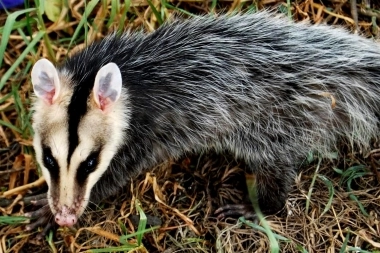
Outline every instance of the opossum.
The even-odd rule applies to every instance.
[[[371,143],[379,135],[380,89],[380,46],[374,41],[352,34],[340,28],[294,22],[271,12],[264,11],[259,13],[195,17],[185,20],[178,19],[165,24],[152,33],[136,32],[119,35],[113,33],[74,54],[57,67],[45,58],[37,61],[32,69],[31,78],[36,98],[33,107],[34,146],[37,160],[48,185],[48,202],[56,223],[62,226],[75,225],[90,201],[96,202],[118,192],[139,173],[169,159],[176,159],[187,154],[211,151],[219,153],[226,152],[247,165],[247,172],[255,173],[258,204],[263,212],[273,212],[283,207],[299,166],[310,150],[323,156],[338,149],[341,142],[363,152],[368,151]]]

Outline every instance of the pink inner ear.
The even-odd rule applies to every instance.
[[[110,99],[106,98],[108,97],[104,97],[100,95],[98,96],[99,100],[99,106],[102,111],[104,111],[106,109],[110,102]]]
[[[48,103],[50,106],[53,102],[53,98],[55,94],[55,89],[51,90],[53,91],[47,92],[46,91],[45,99]]]

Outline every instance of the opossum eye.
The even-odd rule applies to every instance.
[[[50,148],[44,148],[43,151],[43,161],[44,165],[49,171],[58,169],[58,165],[54,157],[52,156]]]
[[[98,160],[99,152],[92,152],[87,158],[87,159],[83,161],[80,165],[78,169],[77,176],[78,183],[84,183],[90,173],[91,173],[95,170],[98,163]]]
[[[44,165],[46,169],[48,169],[50,173],[52,178],[56,180],[57,179],[58,179],[59,172],[59,168],[58,164],[56,160],[53,156],[51,152],[51,149],[47,147],[44,147],[43,150],[43,158],[42,156],[43,161],[43,165]]]
[[[87,158],[86,163],[86,173],[90,173],[93,172],[97,164],[97,157],[91,156]]]
[[[54,159],[49,155],[45,155],[44,158],[44,162],[47,168],[49,169],[53,169],[55,166]]]

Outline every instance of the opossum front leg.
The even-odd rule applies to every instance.
[[[36,206],[41,206],[41,208],[35,211],[31,212],[25,214],[25,217],[29,217],[32,220],[37,219],[25,227],[28,232],[29,231],[33,230],[39,227],[43,227],[43,231],[36,237],[40,239],[41,239],[46,235],[49,230],[53,228],[56,224],[54,220],[54,216],[52,213],[47,199],[43,199],[35,201],[31,202]]]
[[[247,219],[256,219],[256,214],[254,209],[254,205],[258,205],[260,211],[266,215],[277,213],[279,211],[284,207],[290,189],[293,176],[291,170],[278,170],[269,172],[266,170],[260,169],[261,173],[256,172],[253,177],[250,173],[250,175],[246,175],[246,179],[249,196],[247,203],[241,204],[229,204],[221,207],[216,210],[215,213],[218,219],[222,219],[228,217],[239,217],[243,216]],[[267,173],[263,172],[267,171]]]

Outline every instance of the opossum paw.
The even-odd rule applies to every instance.
[[[25,227],[26,230],[29,231],[33,230],[39,227],[43,227],[43,230],[37,235],[37,239],[41,239],[46,236],[47,232],[55,226],[54,217],[52,213],[48,204],[48,201],[44,199],[44,200],[33,201],[32,203],[37,206],[42,206],[41,208],[35,211],[27,213],[26,212],[24,216],[29,218],[34,221]]]
[[[240,217],[244,217],[246,219],[255,221],[257,220],[257,216],[251,204],[228,204],[226,205],[221,207],[216,210],[214,214],[218,217],[216,218],[220,220],[230,217],[236,218]]]

